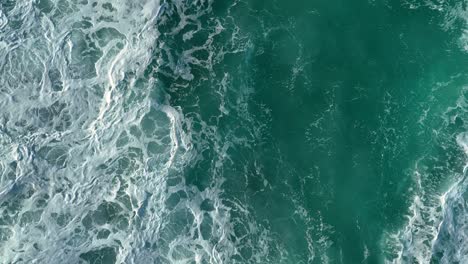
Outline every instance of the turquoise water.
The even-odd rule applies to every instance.
[[[0,263],[142,263],[422,263],[468,263],[468,180],[466,176],[468,145],[468,5],[465,0],[348,1],[340,0],[135,0],[94,1],[88,0],[0,0]]]

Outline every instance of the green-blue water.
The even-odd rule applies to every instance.
[[[468,263],[468,181],[465,176],[468,148],[468,3],[464,0],[367,0],[230,0],[113,0],[0,0],[0,263],[136,263],[286,263]]]

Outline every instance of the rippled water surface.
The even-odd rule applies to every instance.
[[[270,263],[287,264],[316,263],[468,263],[468,2],[464,0],[165,0],[0,0],[0,263],[91,264],[132,263],[138,264],[163,263]]]

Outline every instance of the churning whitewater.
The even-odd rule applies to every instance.
[[[0,0],[0,264],[33,263],[56,264],[244,263],[468,263],[468,2],[447,0],[365,1],[323,0],[233,0]]]
[[[203,191],[185,184],[183,169],[199,157],[191,142],[193,136],[181,126],[190,126],[190,120],[184,119],[182,109],[169,105],[167,95],[154,75],[164,66],[167,75],[188,79],[192,78],[189,63],[197,63],[190,53],[203,47],[194,47],[179,58],[172,58],[170,45],[165,43],[157,26],[171,23],[167,17],[176,14],[181,18],[179,22],[164,29],[166,35],[176,35],[186,27],[196,27],[183,35],[188,38],[201,29],[199,18],[208,14],[210,1],[162,3],[158,1],[121,1],[103,2],[81,1],[21,1],[1,1],[1,112],[1,232],[1,263],[189,263],[225,263],[241,248],[231,239],[233,224],[230,215],[230,210],[245,210],[242,205],[233,202],[232,208],[222,204],[220,196],[221,178]],[[263,231],[246,217],[240,224],[245,230],[244,238]],[[243,246],[254,248],[263,246],[242,242]],[[210,34],[216,34],[221,29],[214,28]],[[206,60],[207,68],[211,60]]]

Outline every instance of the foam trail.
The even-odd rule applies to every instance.
[[[150,60],[152,47],[157,37],[153,16],[159,8],[159,1],[83,3],[44,1],[17,1],[11,9],[2,10],[1,16],[2,38],[0,54],[3,59],[1,83],[4,91],[0,98],[3,108],[1,141],[5,144],[1,152],[2,160],[0,186],[3,201],[7,203],[1,210],[1,218],[7,222],[2,226],[1,253],[5,262],[19,261],[47,263],[59,263],[90,259],[97,254],[118,261],[125,259],[131,241],[127,236],[133,223],[132,212],[155,205],[150,201],[153,195],[145,195],[142,182],[129,183],[146,174],[144,161],[155,155],[147,152],[145,144],[165,137],[164,132],[147,138],[140,134],[129,135],[132,126],[139,130],[139,123],[151,111],[149,89],[141,90],[150,84],[142,75]],[[124,108],[132,89],[140,96],[131,108]],[[154,180],[153,190],[163,192],[164,182],[163,178]],[[157,125],[162,132],[170,123],[163,117]],[[166,149],[161,147],[159,155],[164,155]],[[20,28],[13,27],[14,20]],[[110,19],[101,15],[109,15]]]
[[[236,256],[242,264],[241,250],[246,248],[255,250],[245,262],[258,262],[266,257],[271,240],[268,231],[255,221],[248,208],[237,202],[223,198],[221,169],[228,156],[228,145],[224,146],[215,128],[207,126],[201,133],[209,134],[214,140],[213,146],[194,142],[190,127],[193,123],[204,124],[202,119],[190,120],[180,107],[172,106],[157,77],[161,73],[188,81],[196,79],[190,69],[195,65],[211,71],[214,54],[206,60],[196,59],[193,53],[202,50],[212,51],[213,38],[224,30],[219,20],[214,27],[203,28],[199,18],[210,14],[212,1],[175,1],[162,3],[156,0],[126,1],[111,1],[20,0],[0,11],[0,106],[2,110],[0,117],[0,220],[0,263],[67,263],[93,262],[97,259],[113,263],[229,263]],[[203,158],[202,149],[216,148],[217,156],[209,186],[202,190],[186,183],[184,173]],[[164,34],[169,40],[189,28],[193,34],[206,29],[210,32],[202,45],[177,53],[161,39],[161,28],[166,27]]]
[[[463,169],[463,177],[452,186],[451,186],[449,190],[440,197],[442,212],[442,220],[438,228],[437,234],[435,238],[432,242],[432,259],[438,260],[438,263],[464,263],[468,261],[468,246],[464,242],[468,237],[468,214],[466,197],[468,192],[468,185],[467,174],[468,162]],[[468,133],[463,133],[457,136],[457,142],[463,149],[468,158]]]
[[[463,172],[458,179],[450,186],[446,192],[441,195],[426,193],[422,187],[420,173],[416,170],[415,176],[418,187],[419,193],[414,196],[413,201],[409,209],[410,213],[406,226],[400,231],[387,237],[389,243],[385,245],[385,248],[389,248],[395,251],[397,256],[393,259],[387,259],[385,263],[429,263],[435,261],[438,263],[463,263],[467,261],[467,257],[468,249],[463,241],[467,240],[468,234],[466,231],[468,221],[466,203],[466,194],[468,190],[467,172],[468,164],[463,168]],[[464,151],[468,157],[468,152],[467,133],[463,133],[458,135],[456,140],[458,144]]]

